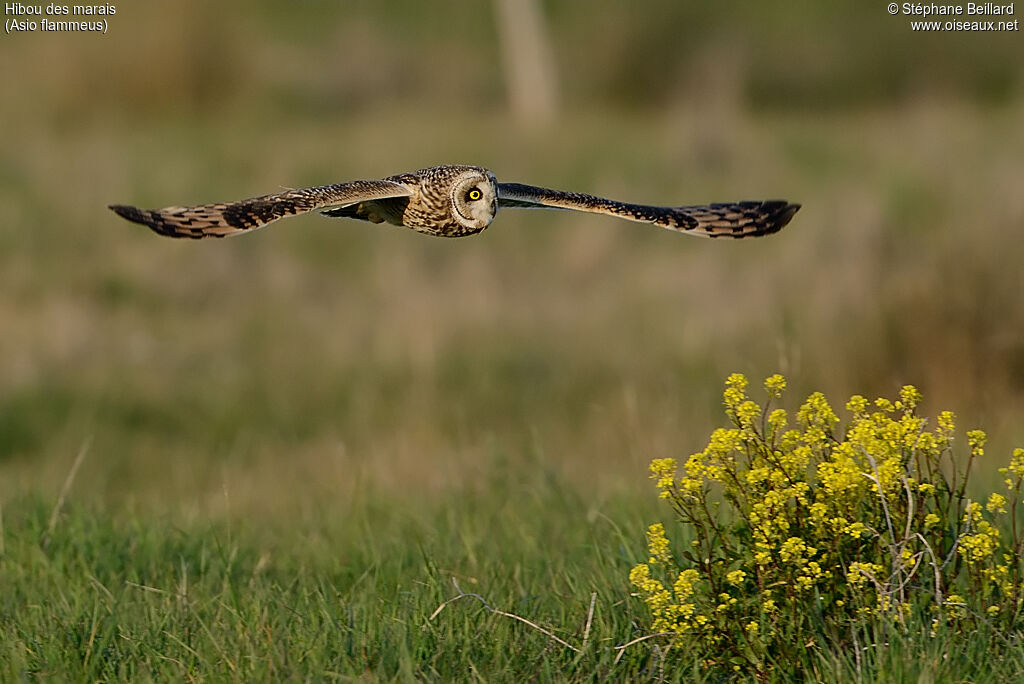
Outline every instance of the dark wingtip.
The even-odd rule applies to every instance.
[[[793,203],[783,200],[771,200],[764,203],[772,208],[765,222],[765,227],[761,234],[771,234],[779,231],[789,223],[797,211],[801,208],[800,204]]]
[[[107,207],[123,218],[133,222],[145,225],[150,225],[145,215],[138,207],[124,205],[110,205]]]
[[[202,237],[202,235],[182,234],[178,234],[167,226],[165,222],[161,221],[159,216],[156,212],[148,210],[143,210],[133,206],[125,205],[110,205],[107,207],[123,218],[127,220],[147,227],[158,234],[173,237]]]

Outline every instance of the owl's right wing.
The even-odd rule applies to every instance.
[[[499,208],[548,208],[580,211],[614,216],[636,222],[649,223],[681,232],[708,237],[728,237],[737,238],[761,236],[777,232],[789,222],[801,205],[782,200],[748,201],[690,206],[661,206],[632,204],[581,193],[569,192],[515,183],[498,183]]]
[[[398,200],[412,195],[412,191],[403,184],[387,180],[359,180],[351,182],[286,191],[231,203],[222,203],[185,207],[168,207],[163,209],[149,210],[123,205],[110,205],[110,209],[127,220],[146,225],[158,234],[178,238],[224,237],[260,228],[280,218],[315,211],[335,210],[392,199]]]

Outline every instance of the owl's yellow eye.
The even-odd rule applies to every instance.
[[[482,199],[482,192],[477,188],[473,188],[469,190],[466,196],[468,200],[472,201],[476,201]]]

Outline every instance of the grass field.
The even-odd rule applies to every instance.
[[[924,391],[926,416],[947,408],[991,435],[978,483],[989,485],[1013,446],[1024,445],[1024,198],[1024,53],[1017,36],[911,36],[880,10],[787,11],[780,4],[745,18],[737,8],[708,12],[659,1],[635,16],[609,1],[579,19],[550,7],[563,83],[563,106],[553,126],[524,130],[506,110],[489,15],[442,2],[440,15],[409,2],[398,21],[374,7],[317,7],[316,19],[275,4],[185,2],[179,12],[119,6],[108,36],[5,36],[0,49],[13,88],[0,110],[0,475],[0,678],[177,680],[360,679],[702,679],[706,665],[643,641],[619,652],[615,648],[645,634],[645,606],[629,594],[628,570],[645,556],[643,530],[665,516],[646,477],[648,461],[698,451],[720,421],[722,380],[731,372],[787,374],[794,402],[818,389],[840,404],[849,394],[891,395],[906,382]],[[306,217],[242,239],[196,243],[163,240],[110,214],[107,203],[149,206],[234,199],[296,186],[384,175],[441,162],[484,163],[501,178],[648,202],[683,203],[780,196],[804,204],[790,227],[770,239],[723,244],[585,216],[506,211],[480,237],[447,242],[391,228]],[[894,637],[863,657],[822,651],[811,679],[948,680],[1016,680],[1024,666],[1016,640],[992,659],[988,643]],[[476,598],[460,598],[453,582],[537,626],[489,611]],[[71,465],[85,445],[88,449],[48,530]],[[592,49],[591,32],[610,36],[600,52]]]
[[[669,661],[642,643],[617,650],[644,633],[645,617],[621,579],[643,551],[633,530],[642,528],[648,512],[631,500],[593,506],[559,482],[538,482],[496,485],[483,497],[466,496],[434,508],[381,504],[379,499],[350,501],[347,515],[324,510],[323,515],[260,526],[221,522],[182,524],[168,516],[122,517],[70,508],[49,536],[50,502],[24,500],[5,507],[5,546],[0,578],[4,582],[1,673],[4,679],[160,680],[413,679],[493,681],[622,679],[629,678],[706,681],[708,666],[678,653]],[[818,681],[853,681],[859,677],[892,681],[1016,681],[1024,670],[1024,658],[1018,646],[999,659],[989,657],[993,635],[976,633],[971,640],[892,633],[861,654],[808,648],[818,665],[804,674]],[[460,591],[480,595],[492,609],[528,618],[533,625],[490,611],[475,597],[444,604],[458,595]],[[791,670],[780,663],[778,679],[791,679]]]

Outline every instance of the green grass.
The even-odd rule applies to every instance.
[[[616,503],[594,508],[554,484],[492,485],[484,495],[464,494],[443,505],[413,507],[375,497],[325,510],[303,521],[269,522],[263,525],[180,523],[170,519],[110,515],[71,506],[48,538],[49,502],[27,498],[4,507],[5,551],[0,560],[0,581],[6,588],[0,601],[1,678],[132,679],[228,679],[238,681],[311,678],[490,679],[622,677],[642,671],[646,658],[638,648],[615,664],[615,646],[638,634],[640,621],[623,578],[641,550],[628,529],[640,524],[642,512]],[[489,613],[476,598],[456,600],[431,617],[445,601],[457,596],[453,578],[464,591],[479,593],[493,607],[528,619],[581,648],[592,594],[596,597],[587,646],[579,655],[518,620]]]
[[[0,559],[0,679],[172,681],[350,680],[573,681],[640,679],[684,681],[707,681],[709,668],[681,649],[666,657],[653,640],[628,646],[620,659],[617,647],[646,634],[643,606],[629,596],[625,575],[644,552],[638,531],[652,511],[632,500],[593,505],[568,493],[561,482],[492,483],[483,495],[466,494],[432,506],[413,505],[374,495],[297,520],[244,523],[181,522],[167,517],[113,515],[69,505],[50,536],[46,532],[53,502],[23,498],[4,507],[4,551]],[[1024,647],[997,634],[947,635],[902,634],[880,628],[877,639],[857,652],[833,652],[809,642],[806,671],[780,662],[772,680],[861,681],[1017,681],[1024,671]],[[489,611],[477,598],[459,598],[453,578],[463,592],[478,594],[493,608],[530,620],[535,626]],[[579,649],[578,653],[550,639],[541,628]]]

